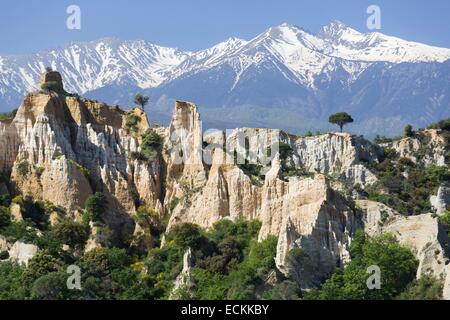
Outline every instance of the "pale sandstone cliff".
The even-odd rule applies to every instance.
[[[141,138],[149,127],[145,113],[138,109],[126,111],[94,101],[52,93],[39,92],[28,95],[12,121],[0,122],[0,171],[11,172],[9,185],[1,189],[32,196],[35,200],[47,200],[65,209],[69,216],[77,220],[87,198],[96,191],[105,192],[110,206],[103,218],[117,239],[145,233],[145,225],[139,225],[133,218],[138,205],[143,205],[156,211],[161,217],[170,215],[168,230],[177,223],[190,222],[208,228],[221,219],[259,219],[262,223],[259,240],[273,234],[278,237],[276,264],[282,273],[294,275],[304,289],[319,282],[337,266],[341,266],[350,260],[348,249],[356,229],[363,228],[372,235],[388,232],[395,234],[401,242],[412,246],[421,263],[418,276],[429,271],[450,281],[446,267],[447,255],[438,221],[427,215],[407,218],[400,217],[395,211],[376,203],[358,201],[358,207],[340,191],[347,185],[359,184],[362,188],[375,182],[378,178],[366,168],[365,163],[377,163],[382,155],[382,149],[362,138],[347,134],[333,133],[312,137],[298,137],[273,129],[237,129],[230,132],[216,131],[203,137],[200,115],[194,104],[177,101],[169,127],[154,129],[165,139],[162,155],[149,162],[133,160],[132,153],[140,150]],[[262,159],[280,141],[290,146],[292,150],[288,160],[297,168],[312,173],[294,177],[283,177],[280,154],[273,154],[262,164],[260,181],[256,182],[234,163],[233,150],[248,152],[256,158]],[[308,254],[316,272],[313,277],[292,270],[285,258],[293,247],[299,247]],[[412,156],[417,142],[411,139],[392,145],[404,156]],[[436,156],[428,161],[442,162],[439,138],[429,131],[436,143]],[[130,114],[140,119],[136,127],[131,128],[126,124]],[[87,244],[87,250],[101,245],[92,235]],[[24,162],[28,168],[26,175],[19,169]],[[228,154],[216,147],[225,144]],[[146,247],[145,237],[140,239],[140,246]]]

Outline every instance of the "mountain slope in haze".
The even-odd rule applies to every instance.
[[[39,73],[47,66],[59,70],[66,80],[66,90],[112,103],[130,105],[134,94],[141,91],[151,96],[155,114],[153,120],[166,122],[175,98],[199,102],[206,123],[212,126],[246,126],[279,127],[296,132],[329,128],[326,120],[329,114],[336,111],[350,111],[356,120],[353,131],[368,134],[397,134],[405,123],[421,126],[433,121],[450,116],[449,62],[450,50],[407,41],[378,33],[361,33],[339,22],[332,22],[315,34],[289,24],[272,27],[249,41],[231,38],[211,48],[195,52],[186,52],[158,46],[144,41],[122,41],[115,39],[106,39],[85,43],[72,44],[63,48],[33,55],[0,57],[0,110],[16,108],[23,93],[35,89]]]

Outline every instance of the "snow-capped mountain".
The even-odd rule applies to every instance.
[[[164,113],[173,98],[188,99],[197,102],[206,109],[207,120],[224,122],[230,125],[241,124],[268,126],[283,126],[291,130],[302,131],[323,126],[327,114],[335,110],[352,111],[356,117],[360,117],[360,130],[364,132],[385,128],[387,133],[396,131],[406,120],[418,125],[443,116],[450,116],[449,69],[450,49],[433,47],[381,34],[377,32],[361,33],[339,22],[332,22],[315,34],[289,24],[272,27],[249,41],[236,38],[231,38],[210,48],[196,52],[187,52],[155,45],[145,41],[124,41],[109,38],[85,43],[74,43],[61,48],[30,55],[14,56],[0,56],[0,111],[16,108],[26,91],[37,90],[38,75],[48,66],[61,72],[65,82],[66,90],[102,99],[108,102],[128,105],[135,91],[148,91],[154,102],[154,110]]]

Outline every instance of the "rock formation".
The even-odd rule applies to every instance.
[[[418,276],[429,273],[446,279],[446,297],[450,299],[450,275],[448,269],[448,239],[438,220],[430,215],[404,217],[382,204],[365,200],[354,201],[343,191],[358,184],[363,189],[378,181],[366,164],[376,164],[383,156],[383,149],[358,136],[340,133],[332,133],[311,137],[293,136],[279,130],[246,128],[224,131],[219,130],[203,135],[200,115],[195,105],[177,100],[170,125],[166,128],[153,128],[165,140],[162,152],[150,160],[135,156],[142,151],[142,138],[150,127],[145,113],[139,109],[126,110],[65,93],[62,82],[55,72],[42,76],[42,85],[50,83],[62,90],[46,90],[27,94],[13,121],[0,121],[0,171],[8,175],[7,183],[0,181],[0,192],[29,196],[35,200],[47,201],[64,209],[66,216],[80,221],[86,200],[95,192],[105,193],[109,205],[102,219],[113,235],[101,234],[95,224],[90,225],[92,233],[85,248],[88,252],[109,240],[124,241],[135,235],[130,245],[143,250],[149,250],[151,239],[137,237],[146,234],[147,225],[136,220],[136,211],[140,205],[152,210],[161,218],[169,218],[167,230],[179,223],[190,222],[208,228],[221,219],[256,219],[262,222],[259,241],[271,235],[278,237],[276,265],[284,275],[292,274],[292,267],[286,259],[293,248],[299,248],[308,255],[315,271],[314,277],[296,272],[297,279],[304,289],[318,283],[336,267],[345,265],[350,259],[348,250],[356,230],[362,228],[370,235],[392,232],[402,243],[411,246],[420,262]],[[428,144],[417,138],[408,138],[385,145],[413,161],[423,161],[427,164],[445,164],[446,141],[433,129],[424,132]],[[0,251],[8,251],[11,259],[25,264],[39,248],[19,242],[11,244],[0,238]],[[444,185],[431,201],[440,214],[448,204],[448,190]],[[185,285],[190,271],[192,253],[185,253],[185,264],[176,286]],[[432,156],[417,157],[417,152],[424,148],[432,148]],[[20,207],[11,206],[14,221],[20,221]],[[249,156],[251,163],[235,163],[243,153]],[[276,148],[284,146],[285,154]],[[294,174],[287,174],[286,165]],[[55,214],[52,223],[59,219]]]

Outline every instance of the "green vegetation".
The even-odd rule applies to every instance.
[[[85,208],[90,220],[94,222],[102,221],[101,220],[102,216],[105,212],[108,204],[106,197],[103,193],[98,192],[88,198],[85,204]]]
[[[148,96],[144,96],[141,94],[136,94],[134,100],[135,104],[139,106],[143,111],[145,107],[147,105],[149,101],[149,97]]]
[[[428,129],[438,129],[446,131],[450,131],[450,118],[444,120],[442,120],[438,122],[432,124],[428,126]]]
[[[405,291],[401,293],[398,297],[399,300],[438,300],[442,299],[443,281],[434,278],[429,276],[424,276],[418,280],[414,280],[413,282],[409,284]]]
[[[343,269],[337,269],[323,285],[320,289],[316,289],[305,295],[305,299],[334,300],[372,300],[393,299],[406,291],[411,290],[409,286],[414,281],[418,263],[409,249],[398,244],[394,237],[390,235],[384,235],[374,238],[370,238],[359,230],[352,243],[350,250],[352,261]],[[368,268],[372,266],[378,266],[381,272],[380,279],[380,289],[374,290],[369,289],[367,285],[367,279],[373,273],[367,273]]]
[[[142,141],[139,152],[133,152],[130,158],[135,159],[149,163],[155,160],[158,155],[162,150],[163,146],[163,139],[156,131],[152,129],[148,129],[146,133],[142,136]]]
[[[137,127],[141,119],[140,117],[134,114],[129,114],[126,116],[125,125],[125,126],[135,132],[136,130],[137,132]]]
[[[66,244],[72,247],[76,247],[78,245],[84,245],[88,238],[88,232],[87,228],[83,225],[79,223],[67,219],[60,222],[60,223],[56,224],[53,230],[55,238],[61,242],[61,243]]]
[[[412,125],[409,124],[405,126],[404,131],[404,137],[413,137],[415,133],[414,133]]]
[[[181,224],[174,227],[166,236],[166,243],[163,247],[151,249],[146,255],[131,255],[123,249],[115,248],[98,248],[81,255],[60,249],[63,242],[75,247],[83,245],[86,239],[83,226],[77,223],[64,220],[45,232],[46,244],[41,243],[42,247],[47,246],[52,241],[58,250],[42,250],[29,261],[28,267],[23,267],[7,262],[0,262],[0,299],[167,299],[172,293],[174,280],[182,270],[183,256],[188,247],[192,248],[195,261],[195,267],[192,272],[195,285],[190,292],[185,293],[190,297],[200,299],[214,298],[235,299],[245,299],[256,297],[257,288],[269,272],[275,268],[274,261],[277,239],[271,236],[259,244],[256,240],[261,224],[255,221],[219,221],[209,232],[191,224]],[[68,275],[66,271],[69,265],[78,265],[82,271],[81,276],[82,290],[68,290],[66,284]],[[277,292],[284,292],[280,286]]]
[[[14,118],[16,115],[18,110],[16,109],[14,109],[14,110],[10,112],[0,113],[0,121],[10,120]]]
[[[354,121],[353,119],[348,113],[344,112],[341,112],[334,114],[329,117],[329,121],[330,123],[338,125],[340,127],[340,131],[342,132],[345,125],[349,123],[353,123]]]
[[[431,166],[425,167],[420,159],[415,163],[408,158],[399,158],[395,151],[385,147],[384,157],[380,163],[369,165],[372,172],[376,174],[380,181],[365,189],[366,196],[371,200],[383,203],[404,215],[415,215],[430,212],[432,208],[429,200],[431,195],[436,193],[439,186],[443,183],[450,181],[450,172],[447,166]]]
[[[17,172],[23,177],[27,176],[30,170],[30,165],[28,161],[24,160],[25,161],[21,161],[17,166]]]
[[[443,215],[440,216],[439,219],[442,225],[449,236],[450,238],[450,211],[448,210],[446,210]]]
[[[81,171],[86,178],[89,179],[91,174],[90,170],[85,167],[77,162],[71,159],[67,160],[74,165],[75,165],[77,169]]]

